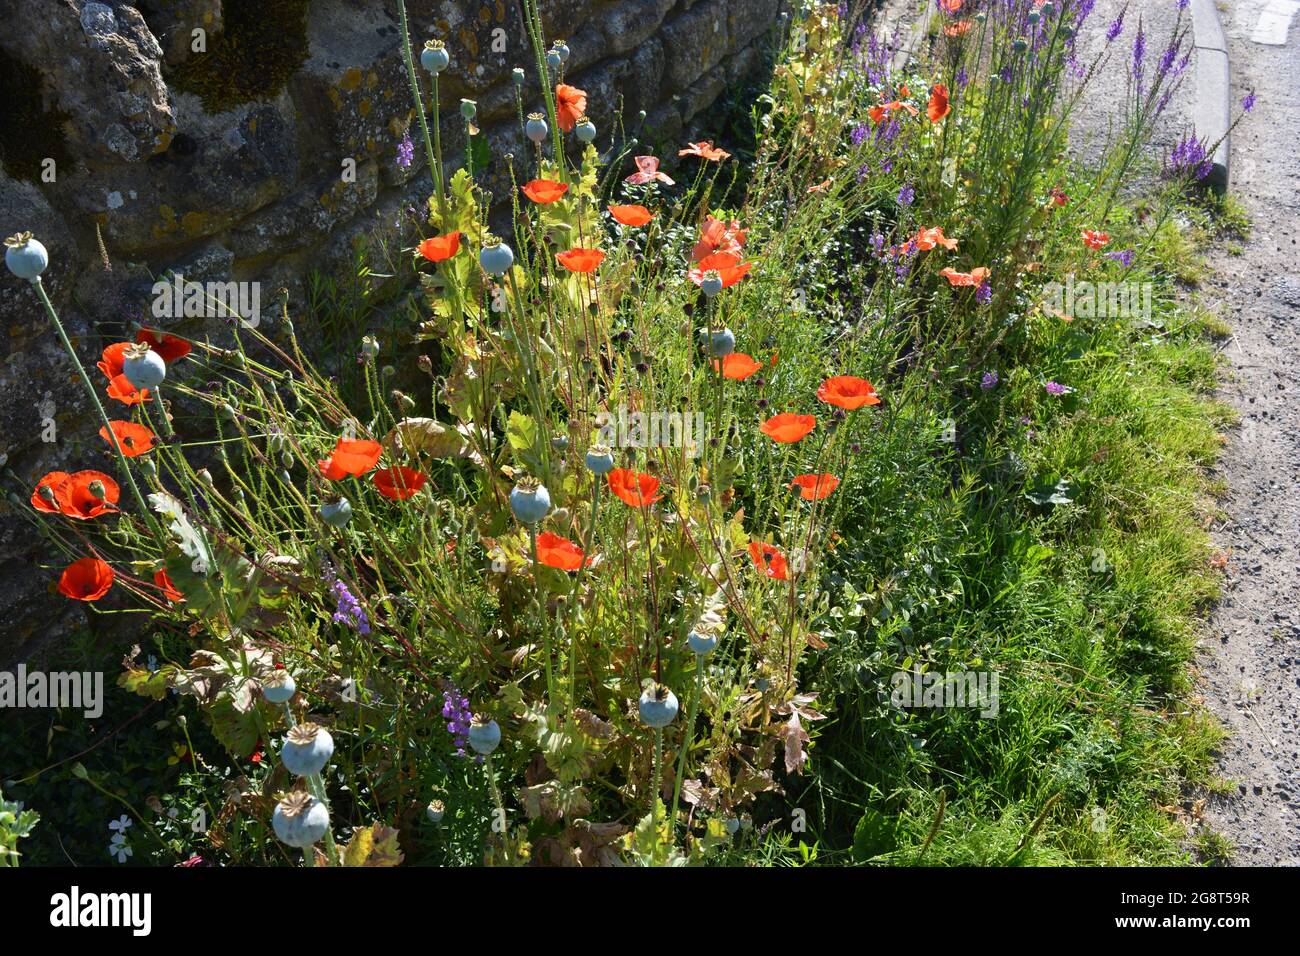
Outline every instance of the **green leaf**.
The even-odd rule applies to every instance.
[[[896,819],[871,808],[867,808],[857,824],[854,833],[853,856],[856,863],[863,864],[876,857],[893,851],[897,847],[898,823]]]

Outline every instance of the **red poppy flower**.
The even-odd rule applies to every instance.
[[[68,597],[76,600],[95,601],[102,597],[112,587],[114,574],[111,568],[106,562],[94,557],[87,557],[74,562],[63,571],[58,584],[58,591]]]
[[[159,587],[164,597],[171,602],[184,602],[185,598],[175,587],[172,581],[164,569],[160,568],[154,572],[153,578],[155,585]]]
[[[716,252],[726,252],[738,257],[742,256],[742,248],[746,240],[746,233],[740,227],[739,222],[734,220],[729,224],[707,214],[700,230],[700,239],[692,249],[692,261],[699,261]]]
[[[391,500],[400,501],[409,499],[423,487],[427,479],[424,474],[404,466],[395,466],[377,471],[372,476],[372,482],[380,493]]]
[[[440,262],[448,259],[456,255],[460,249],[461,232],[455,231],[448,234],[425,239],[417,247],[418,253],[426,259],[432,262]]]
[[[615,221],[623,225],[631,227],[641,227],[653,219],[655,214],[651,212],[643,205],[611,205],[607,208]]]
[[[688,142],[687,147],[679,150],[678,157],[695,156],[708,161],[721,162],[732,156],[729,152],[713,146],[711,141],[702,141],[698,143]]]
[[[32,507],[41,512],[55,514],[60,513],[60,505],[58,499],[58,490],[70,476],[67,472],[55,471],[47,474],[37,482],[30,499]],[[49,488],[54,500],[50,501],[41,495],[42,487]]]
[[[938,273],[948,280],[952,287],[968,287],[981,285],[990,275],[989,269],[985,267],[974,268],[970,273],[959,272],[949,267],[942,270]]]
[[[1109,235],[1104,232],[1089,230],[1083,230],[1081,233],[1081,239],[1088,248],[1094,250],[1099,250],[1109,243],[1110,239]]]
[[[1058,207],[1063,207],[1068,203],[1069,199],[1068,195],[1062,191],[1059,187],[1054,187],[1051,191],[1052,202]]]
[[[127,421],[114,420],[109,423],[125,458],[130,458],[144,454],[151,450],[156,440],[155,434],[147,427]],[[112,446],[112,442],[107,428],[101,428],[98,435]]]
[[[81,520],[88,520],[116,510],[115,506],[120,496],[119,486],[113,478],[101,472],[90,470],[72,474],[55,490],[60,511],[67,516]],[[102,485],[103,497],[96,496],[90,487],[97,482]]]
[[[725,378],[738,381],[743,381],[763,367],[763,363],[755,361],[750,355],[743,353],[733,353],[726,356],[719,362],[715,360],[713,366],[715,370],[720,370]]]
[[[889,112],[895,111],[901,109],[906,111],[913,116],[918,115],[919,111],[915,107],[908,103],[895,100],[891,102],[878,105],[868,110],[868,114],[874,123],[879,124]]]
[[[795,443],[807,436],[815,427],[816,422],[814,416],[789,413],[781,413],[769,419],[760,426],[760,431],[778,443]]]
[[[952,37],[956,37],[964,35],[972,29],[974,24],[970,19],[965,20],[960,20],[945,26],[944,31],[945,35]]]
[[[753,264],[748,262],[741,262],[738,257],[729,253],[719,252],[707,256],[697,262],[694,268],[689,270],[688,277],[697,285],[702,285],[706,272],[715,271],[719,274],[724,288],[732,287],[747,275]]]
[[[584,557],[582,550],[572,541],[548,531],[538,535],[536,540],[537,558],[541,564],[564,571],[573,571],[581,567]]]
[[[136,337],[136,343],[148,343],[151,349],[157,352],[167,365],[186,357],[192,350],[191,344],[182,338],[145,327],[140,329]]]
[[[557,121],[562,131],[572,132],[577,121],[587,113],[587,95],[585,91],[565,84],[558,84],[555,89]]]
[[[124,373],[125,351],[133,344],[125,341],[108,345],[102,352],[102,360],[96,365],[110,380]]]
[[[569,188],[568,184],[564,183],[541,179],[535,179],[525,184],[521,189],[529,200],[539,204],[548,204],[556,202],[565,195]]]
[[[955,14],[961,10],[963,0],[940,0],[940,5],[945,12],[949,14]]]
[[[881,403],[874,386],[867,380],[853,376],[833,376],[825,380],[818,388],[817,396],[821,401],[849,410],[855,410],[867,405],[876,405]]]
[[[795,477],[790,484],[790,488],[797,488],[803,500],[821,500],[830,495],[838,486],[840,479],[832,474],[828,473],[820,474],[806,474]]]
[[[610,489],[620,500],[633,507],[647,506],[660,500],[663,496],[657,493],[660,483],[658,479],[651,475],[620,468],[608,472],[607,479]]]
[[[119,374],[111,379],[105,391],[108,396],[128,406],[135,406],[152,400],[148,389],[137,390],[130,382],[124,374]]]
[[[927,108],[927,116],[932,123],[937,123],[950,113],[949,92],[945,84],[936,84],[932,89]]]
[[[557,259],[569,272],[584,273],[589,273],[595,270],[605,258],[605,252],[595,249],[587,249],[575,247],[565,252],[555,254]]]
[[[749,544],[749,552],[755,568],[768,577],[777,580],[787,580],[788,574],[788,567],[786,559],[779,549],[772,545],[756,541]]]
[[[382,452],[382,446],[378,442],[366,439],[348,440],[339,438],[330,459],[318,461],[319,472],[327,479],[337,481],[349,476],[360,476],[375,467]]]

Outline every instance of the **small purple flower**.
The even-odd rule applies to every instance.
[[[1146,51],[1146,38],[1141,20],[1139,24],[1133,47],[1131,73],[1140,91],[1142,82],[1144,69],[1144,59]]]
[[[968,84],[969,78],[965,67],[963,64],[958,70],[955,76],[955,85],[957,89],[964,89]]]
[[[400,168],[409,168],[412,163],[414,155],[414,144],[408,132],[406,132],[398,145],[396,163]]]
[[[1256,100],[1256,95],[1254,90],[1250,90],[1242,100],[1242,107],[1244,111],[1248,113],[1252,111]]]
[[[1197,182],[1209,175],[1213,165],[1205,146],[1194,133],[1184,135],[1174,146],[1166,163],[1164,174],[1168,179],[1187,178]]]
[[[909,184],[904,184],[900,190],[897,197],[897,202],[904,207],[910,206],[914,200],[915,194],[913,187]]]
[[[1131,268],[1136,253],[1131,249],[1127,249],[1122,251],[1117,251],[1105,253],[1106,258],[1110,259],[1119,263],[1126,269]]]
[[[869,132],[869,127],[864,123],[858,123],[853,128],[850,136],[852,145],[857,146],[862,144],[865,140]]]
[[[983,281],[976,290],[975,297],[976,301],[981,305],[988,304],[992,299],[993,295],[991,287],[987,281]]]
[[[452,735],[457,754],[465,757],[468,743],[468,734],[473,716],[467,698],[463,696],[453,683],[446,681],[443,688],[444,704],[441,711],[443,718],[447,721],[446,726],[448,732]]]
[[[1050,381],[1046,383],[1045,388],[1049,395],[1058,396],[1065,394],[1067,390],[1067,387],[1055,381]]]
[[[999,382],[999,377],[996,371],[988,371],[983,374],[980,385],[981,389],[987,391],[996,387]]]
[[[1105,36],[1108,43],[1113,42],[1122,33],[1124,22],[1125,11],[1121,11],[1118,17],[1111,23],[1106,32]]]

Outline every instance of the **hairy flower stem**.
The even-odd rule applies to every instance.
[[[694,742],[695,721],[702,690],[703,675],[705,658],[697,655],[695,680],[687,718],[684,728],[682,748],[678,761],[672,802],[669,807],[669,818],[673,823],[675,832],[676,811],[683,783],[688,756]]]
[[[405,0],[396,0],[402,37],[403,58],[429,164],[437,198],[442,229],[447,229],[450,224],[444,195],[438,110],[437,74],[432,75],[432,102],[434,117],[434,128],[437,139],[436,150],[425,115],[418,79],[415,69],[405,4]]]
[[[67,353],[70,357],[96,409],[107,434],[109,443],[116,454],[121,468],[142,513],[142,518],[159,541],[166,540],[153,518],[153,514],[142,495],[105,410],[85,369],[71,343],[39,276],[30,280]]]
[[[502,798],[496,782],[492,762],[492,758],[490,754],[484,756],[485,773],[491,796],[502,827],[502,834],[503,852],[506,862],[512,862],[509,843],[508,829],[506,823],[506,815]]]
[[[542,620],[542,627],[544,660],[548,697],[548,703],[553,704],[555,700],[555,690],[552,663],[552,640],[550,622],[547,618],[544,599],[542,599],[540,565],[538,558],[536,524],[529,524],[528,528],[534,579],[534,596],[537,606],[537,610]]]
[[[570,613],[575,614],[583,575],[591,558],[591,553],[596,533],[601,493],[601,476],[596,476],[593,483],[591,516],[583,550],[583,561],[576,573],[570,599]],[[570,637],[569,656],[569,696],[570,708],[576,708],[578,704],[576,684],[576,669],[577,647],[576,628]]]
[[[663,734],[663,727],[655,727],[655,745],[653,761],[652,788],[650,793],[653,840],[651,861],[653,866],[657,866],[659,861],[660,837],[658,822],[659,793],[661,781]]]

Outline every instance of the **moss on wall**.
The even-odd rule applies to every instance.
[[[10,178],[39,183],[43,161],[47,158],[54,159],[57,168],[65,168],[72,165],[73,160],[66,143],[64,125],[70,117],[56,108],[46,110],[41,93],[42,82],[40,72],[0,51],[0,90],[4,91],[4,105],[0,112],[0,166]]]
[[[174,89],[196,93],[209,113],[221,112],[242,104],[266,99],[277,94],[308,55],[307,20],[309,0],[223,0],[224,31],[209,40],[208,51],[193,56],[167,78]]]

